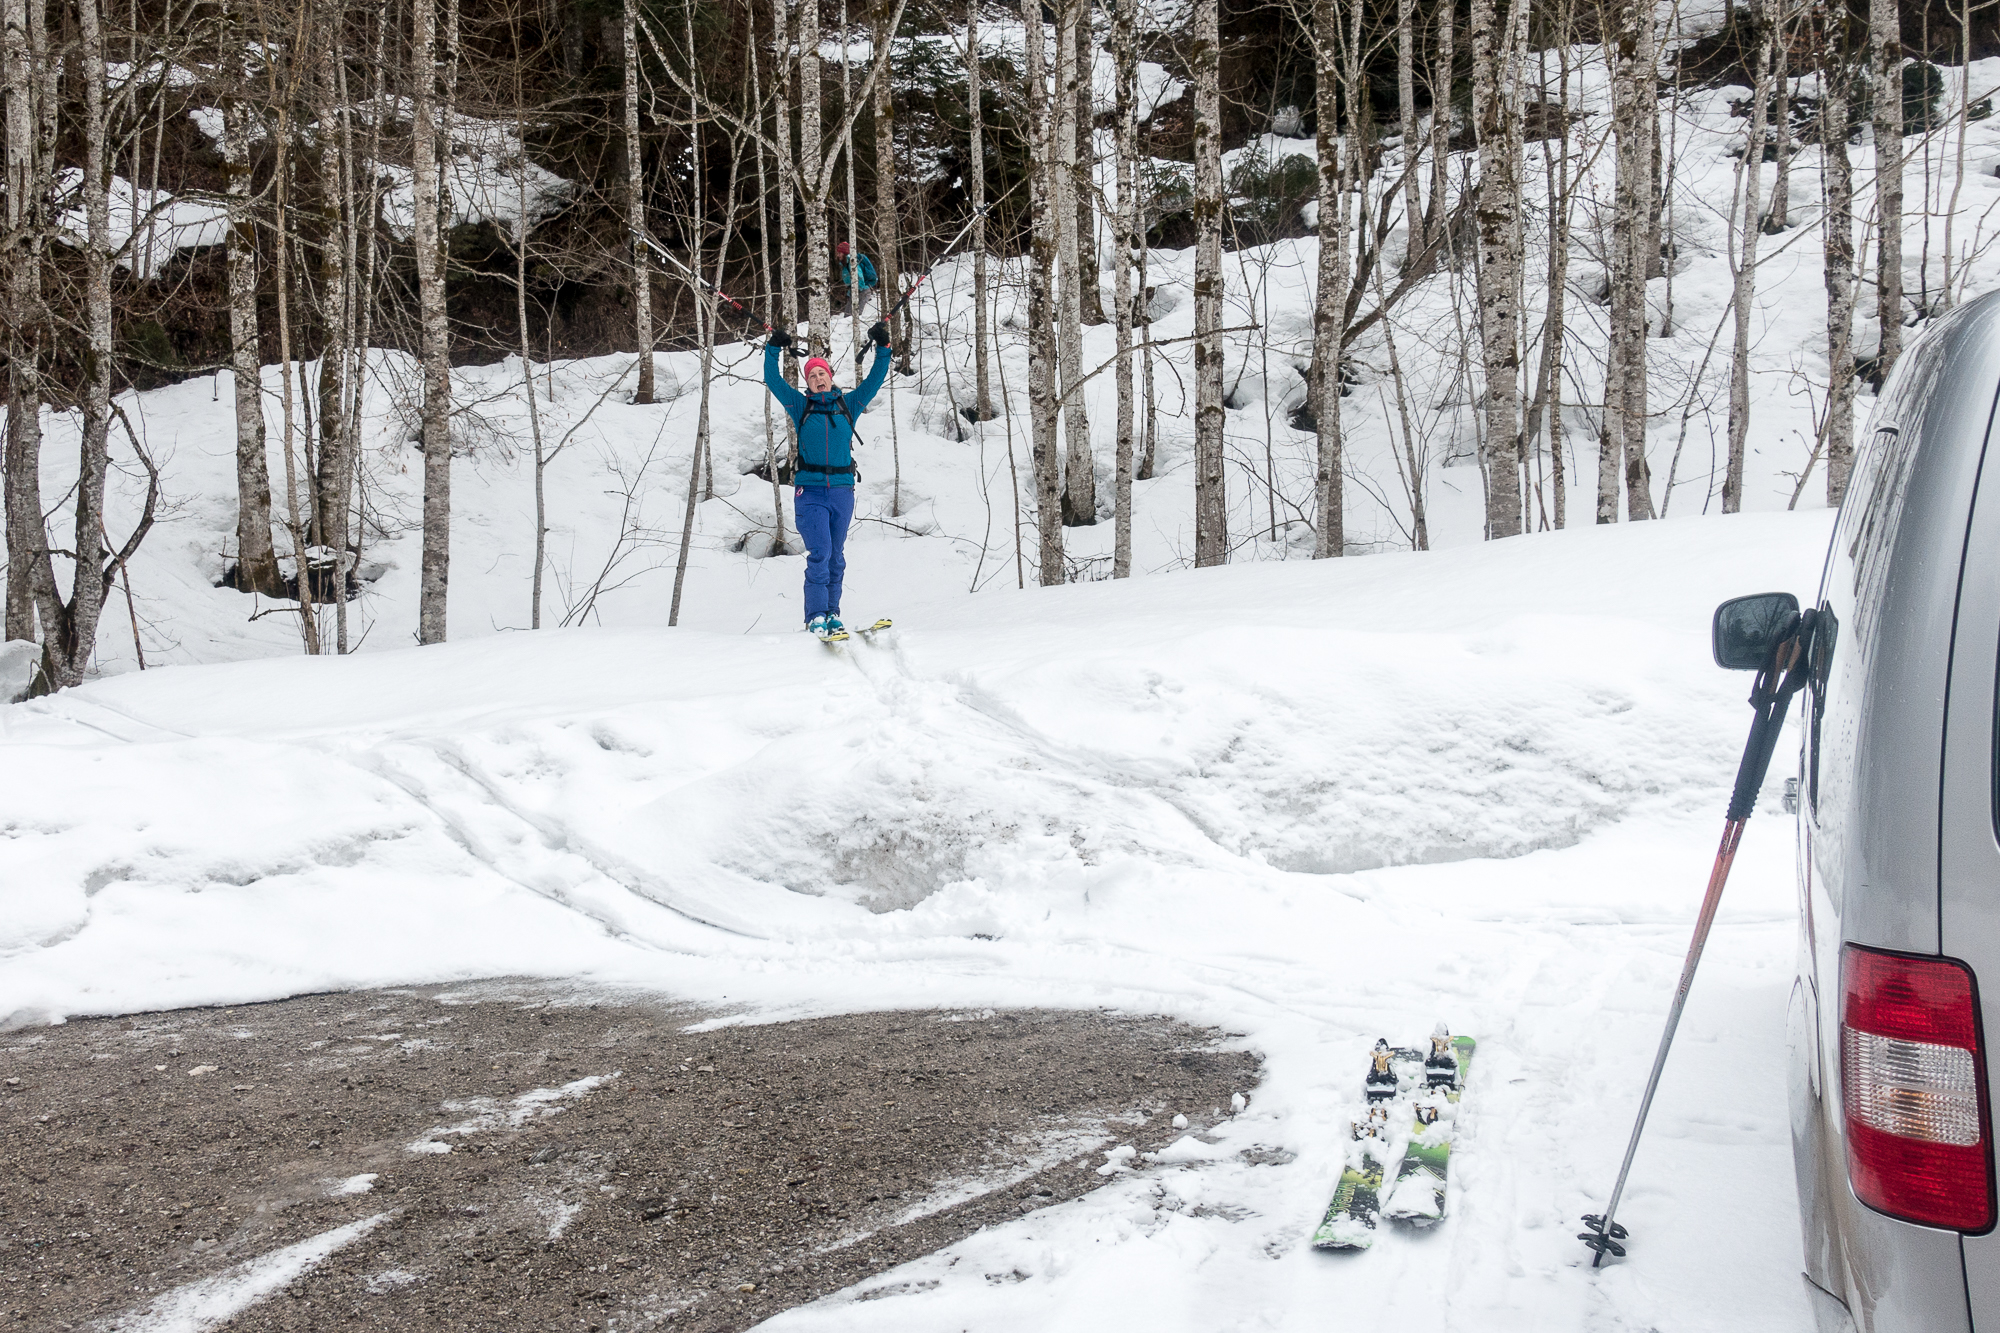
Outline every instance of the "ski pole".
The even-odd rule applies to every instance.
[[[1732,793],[1721,840],[1680,977],[1610,1201],[1604,1213],[1586,1215],[1582,1220],[1587,1230],[1577,1237],[1595,1252],[1591,1267],[1598,1267],[1607,1254],[1622,1258],[1626,1251],[1619,1242],[1630,1234],[1614,1220],[1657,1088],[1746,825],[1753,810],[1793,696],[1804,683],[1809,670],[1807,645],[1816,613],[1809,610],[1800,615],[1789,636],[1777,643],[1771,661],[1756,677],[1750,700],[1755,715]]]
[[[672,265],[699,287],[711,293],[739,313],[754,321],[768,334],[776,331],[774,326],[744,304],[690,268],[677,257],[644,232],[634,231],[635,238],[659,258]],[[795,346],[789,349],[794,356],[800,354]]]
[[[973,216],[945,247],[937,262],[948,256],[950,252],[970,231],[979,220],[991,212],[1000,200],[996,200],[975,210]],[[884,322],[893,320],[930,276],[933,269],[927,269],[911,285],[898,301],[882,316]]]
[[[926,269],[895,304],[882,317],[885,322],[894,318],[928,279],[937,262],[941,262],[970,231],[976,222],[988,215],[1019,186],[1021,181],[1017,181],[996,199],[975,209],[973,216],[946,245],[931,269]]]

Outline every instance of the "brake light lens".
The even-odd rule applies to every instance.
[[[1874,1209],[1912,1222],[1963,1231],[1984,1231],[1994,1222],[1991,1138],[1975,983],[1970,969],[1956,960],[1900,955],[1848,945],[1844,948],[1841,1065],[1849,1177],[1858,1198]]]

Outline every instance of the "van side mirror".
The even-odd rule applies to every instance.
[[[1771,662],[1773,650],[1798,624],[1799,602],[1793,594],[1780,592],[1738,597],[1722,603],[1715,611],[1712,628],[1712,648],[1716,664],[1726,669],[1761,670]]]

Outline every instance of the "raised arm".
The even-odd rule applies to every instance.
[[[844,396],[849,411],[857,416],[866,409],[885,381],[892,359],[892,354],[888,346],[878,343],[875,347],[874,358],[871,367],[862,383]]]
[[[804,394],[783,379],[781,367],[781,348],[776,342],[766,344],[764,370],[764,382],[769,390],[787,412],[795,418],[805,403]]]

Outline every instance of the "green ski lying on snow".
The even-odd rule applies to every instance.
[[[1420,1227],[1433,1225],[1444,1216],[1447,1178],[1459,1103],[1476,1043],[1472,1037],[1452,1037],[1441,1023],[1431,1037],[1430,1051],[1390,1047],[1385,1039],[1377,1040],[1365,1082],[1368,1110],[1355,1124],[1345,1169],[1311,1242],[1323,1249],[1364,1249],[1372,1245],[1379,1215]],[[1400,1113],[1410,1116],[1407,1137],[1391,1138],[1391,1127]],[[1392,1188],[1383,1189],[1392,1167],[1395,1171]]]

